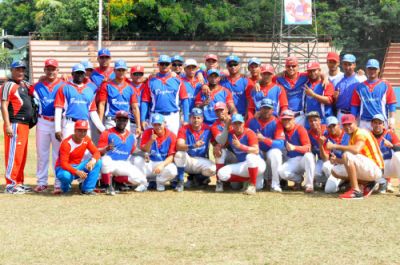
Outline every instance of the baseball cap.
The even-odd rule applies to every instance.
[[[209,60],[207,59],[212,59],[218,61],[218,59],[217,55],[213,54],[209,54],[205,56],[205,61]]]
[[[316,117],[320,118],[320,114],[316,111],[311,111],[307,113],[306,116],[307,118],[312,117]]]
[[[318,69],[320,69],[320,66],[319,62],[309,62],[307,65],[307,71]]]
[[[291,65],[298,65],[298,61],[297,57],[293,56],[290,56],[286,58],[285,63],[286,66]]]
[[[117,60],[116,59],[114,66],[115,69],[123,69],[127,70],[128,69],[127,65],[125,61],[121,59]]]
[[[26,68],[26,66],[25,62],[24,62],[20,60],[18,61],[13,61],[10,66],[12,68],[10,69],[21,68]]]
[[[244,119],[242,115],[240,114],[236,114],[238,113],[232,115],[232,123],[239,122],[244,123]]]
[[[203,117],[203,111],[199,108],[193,108],[190,113],[191,116],[199,116]]]
[[[197,67],[198,65],[196,60],[192,59],[187,59],[184,64],[184,67],[191,66],[195,66]]]
[[[385,117],[381,114],[377,114],[373,116],[372,120],[378,119],[379,120],[385,122]]]
[[[85,69],[94,69],[94,67],[92,63],[90,61],[87,60],[79,62],[84,66]]]
[[[84,120],[79,120],[75,122],[74,128],[77,129],[84,129],[88,130],[89,126],[88,121]]]
[[[140,65],[136,65],[132,67],[130,71],[130,73],[144,73],[144,67]]]
[[[117,111],[115,115],[115,118],[129,118],[129,116],[128,112],[121,110],[119,111]]]
[[[47,59],[45,62],[45,67],[50,66],[56,67],[56,69],[59,65],[57,60],[53,59]]]
[[[110,50],[106,48],[103,48],[99,50],[98,53],[98,57],[102,57],[104,56],[111,57],[111,55]]]
[[[231,54],[233,55],[228,55],[230,56],[226,57],[226,64],[228,64],[228,63],[233,61],[238,63],[240,62],[240,58],[238,56]]]
[[[160,55],[158,61],[158,63],[171,63],[171,58],[167,55]]]
[[[157,113],[153,115],[151,119],[151,123],[154,124],[162,124],[164,121],[164,116],[160,114]]]
[[[295,115],[294,112],[288,109],[284,111],[283,111],[280,116],[281,119],[290,119],[294,118]]]
[[[220,71],[217,69],[211,69],[207,71],[207,76],[209,76],[213,74],[218,74],[216,75],[220,76]]]
[[[222,109],[226,109],[227,107],[225,103],[223,102],[217,102],[214,107],[214,110]]]
[[[375,59],[370,59],[367,61],[366,68],[374,68],[379,69],[380,67],[379,61]]]
[[[251,66],[249,65],[253,64],[261,65],[261,60],[255,57],[251,58],[248,62],[248,66]]]
[[[260,68],[260,72],[263,73],[269,73],[274,74],[274,67],[272,65],[268,64],[262,64]]]
[[[79,64],[75,64],[72,68],[72,72],[85,72],[85,68],[82,64],[78,63]]]
[[[274,104],[273,100],[272,100],[268,98],[264,98],[264,100],[263,98],[260,105],[261,109],[263,107],[273,108],[274,106]]]
[[[328,52],[327,57],[327,61],[332,61],[339,62],[340,60],[339,55],[335,52]]]
[[[351,114],[346,114],[342,116],[341,121],[342,125],[345,124],[347,124],[355,122],[356,120],[355,116]]]
[[[345,54],[342,59],[342,63],[343,62],[355,63],[356,61],[356,57],[352,54]]]
[[[326,122],[327,126],[329,126],[333,124],[337,125],[339,123],[338,119],[334,116],[330,116],[326,118]]]
[[[171,59],[172,62],[177,61],[179,61],[183,63],[184,61],[183,57],[179,55],[174,55]]]

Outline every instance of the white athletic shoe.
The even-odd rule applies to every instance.
[[[165,185],[161,183],[157,182],[157,191],[162,192],[166,191],[165,190]]]
[[[13,194],[17,195],[24,194],[27,192],[19,186],[7,185],[4,192],[9,194]]]
[[[143,184],[141,184],[135,188],[135,191],[138,192],[146,192],[147,190],[147,186]]]
[[[112,184],[110,184],[106,189],[106,194],[108,195],[115,196],[116,194],[115,190]]]
[[[392,193],[394,193],[394,188],[392,184],[393,183],[388,183],[387,186],[387,192]]]
[[[249,184],[247,188],[244,192],[245,195],[255,195],[256,193],[256,189],[255,185],[251,184]]]
[[[215,192],[222,192],[224,191],[223,182],[219,180],[216,182],[216,187]]]
[[[277,187],[271,187],[271,190],[269,191],[277,193],[282,193],[282,188],[279,186],[275,186]]]
[[[183,192],[184,190],[184,184],[183,180],[181,181],[179,181],[176,186],[175,189],[175,191],[179,192]]]

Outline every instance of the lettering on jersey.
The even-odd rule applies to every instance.
[[[42,102],[50,104],[54,102],[54,98],[50,98],[44,97],[42,98]]]
[[[156,95],[159,95],[172,94],[176,92],[173,90],[166,90],[156,89],[155,92]]]
[[[71,97],[70,102],[70,104],[87,104],[87,101],[79,99],[77,99],[73,97]]]
[[[116,149],[115,147],[112,151],[113,153],[121,155],[129,155],[130,153],[126,151]]]
[[[118,99],[112,99],[111,102],[113,105],[129,105],[129,103],[127,102],[122,101],[118,101]]]

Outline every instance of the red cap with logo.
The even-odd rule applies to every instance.
[[[289,109],[287,109],[281,113],[280,118],[283,119],[291,119],[295,117],[295,113],[291,110]]]
[[[274,74],[274,67],[272,65],[268,64],[262,64],[260,68],[260,72],[263,73],[269,73]]]
[[[320,65],[319,62],[309,62],[307,65],[307,71],[311,70],[320,69]]]
[[[213,54],[209,54],[205,56],[205,61],[206,61],[210,59],[212,59],[218,61],[218,59],[217,55]]]
[[[222,109],[226,109],[227,106],[226,105],[224,102],[217,102],[214,107],[214,110]]]
[[[341,117],[341,121],[342,125],[344,124],[348,124],[352,123],[356,121],[356,117],[352,114],[346,114]]]
[[[327,55],[327,61],[332,61],[339,62],[340,60],[339,55],[337,53],[333,52],[329,52]]]
[[[88,130],[89,126],[88,121],[84,120],[79,120],[75,122],[75,129],[84,129]]]
[[[132,67],[131,68],[130,73],[144,73],[144,67],[140,65],[136,65]]]
[[[286,66],[291,65],[298,65],[298,61],[297,57],[294,56],[290,56],[286,58],[285,64]]]
[[[45,62],[45,67],[50,66],[56,67],[56,69],[59,65],[57,60],[53,59],[47,59]]]

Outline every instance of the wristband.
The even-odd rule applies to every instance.
[[[195,148],[195,144],[191,144],[193,145],[187,145],[188,149],[190,149],[190,150]]]

